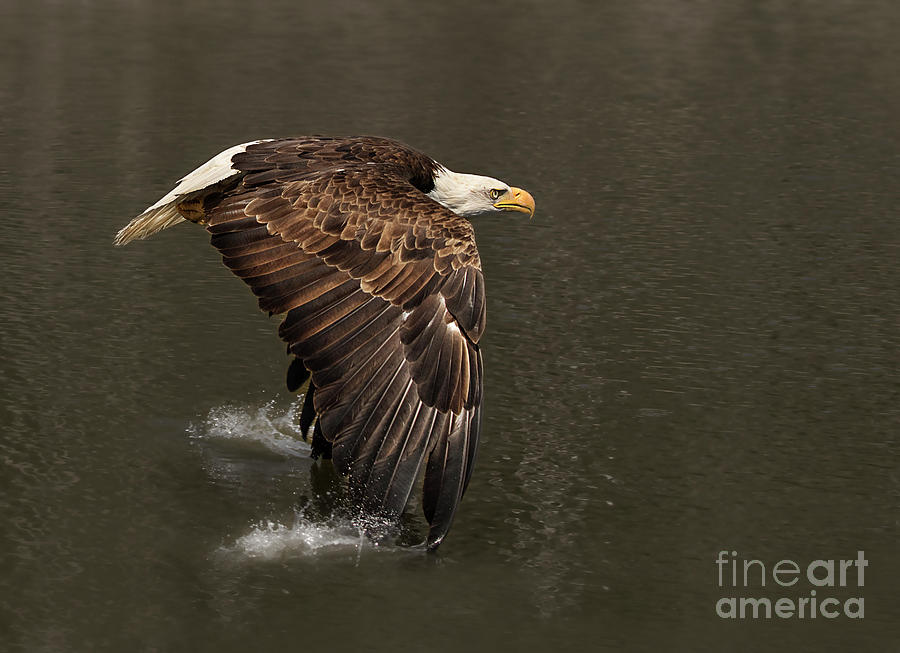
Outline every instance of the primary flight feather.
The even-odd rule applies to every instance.
[[[434,550],[446,535],[472,472],[481,421],[483,367],[479,341],[485,326],[484,279],[469,216],[500,211],[535,212],[531,194],[493,178],[452,172],[429,157],[397,141],[380,138],[300,137],[254,141],[227,149],[182,179],[173,190],[125,226],[114,239],[117,246],[141,239],[186,219],[205,226],[228,268],[250,286],[264,312],[285,315],[278,332],[295,357],[288,370],[288,387],[293,391],[309,381],[299,425],[305,436],[312,427],[313,456],[331,457],[337,470],[347,477],[352,495],[365,512],[394,520],[402,514],[424,464],[423,510],[430,526],[426,545]]]

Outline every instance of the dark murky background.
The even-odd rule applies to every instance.
[[[900,646],[898,371],[900,156],[900,5],[894,2],[699,1],[434,3],[58,2],[35,0],[0,7],[0,204],[3,214],[0,355],[0,649],[33,651],[340,650],[892,650]],[[476,224],[489,295],[484,438],[476,472],[451,534],[438,556],[361,544],[351,526],[312,510],[317,471],[292,437],[293,398],[283,392],[284,350],[249,292],[221,266],[203,231],[187,224],[121,250],[110,246],[115,230],[171,188],[176,179],[227,146],[255,138],[310,133],[389,135],[407,141],[457,170],[486,173],[531,190],[539,209],[531,224],[513,215]],[[736,591],[717,587],[715,557],[720,548],[768,563],[867,556],[865,588],[819,589],[819,596],[864,596],[865,618],[724,621],[715,614],[715,601]],[[736,596],[808,597],[811,584],[772,589],[772,580]]]

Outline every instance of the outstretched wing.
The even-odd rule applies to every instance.
[[[394,518],[402,514],[425,459],[423,508],[430,525],[428,547],[436,547],[447,532],[471,474],[480,428],[482,392],[482,357],[477,343],[484,329],[485,303],[483,278],[471,224],[435,202],[413,186],[401,164],[312,159],[298,144],[273,142],[252,146],[234,157],[231,167],[245,174],[238,185],[212,204],[205,199],[203,220],[226,265],[249,285],[265,312],[285,315],[278,332],[312,375],[313,402],[322,436],[332,444],[333,461],[338,471],[349,476],[350,487],[368,511]]]

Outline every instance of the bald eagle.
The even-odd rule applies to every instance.
[[[305,439],[312,430],[312,455],[331,458],[360,511],[391,520],[400,518],[424,465],[423,510],[429,525],[426,547],[436,549],[447,533],[472,473],[481,424],[483,365],[479,342],[485,327],[484,281],[470,217],[507,210],[534,214],[535,204],[530,193],[493,178],[453,172],[428,156],[392,139],[376,138],[297,137],[254,141],[228,148],[183,178],[176,187],[119,231],[114,243],[121,246],[186,220],[203,225],[231,271],[249,285],[263,311],[284,316],[278,331],[293,356],[286,379],[291,392],[307,385],[299,427]]]

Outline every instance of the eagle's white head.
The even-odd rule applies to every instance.
[[[440,166],[434,176],[434,189],[428,193],[429,197],[461,216],[469,217],[481,214],[505,210],[525,212],[533,216],[535,208],[534,198],[526,191],[509,185],[499,180],[490,177],[454,172]]]

